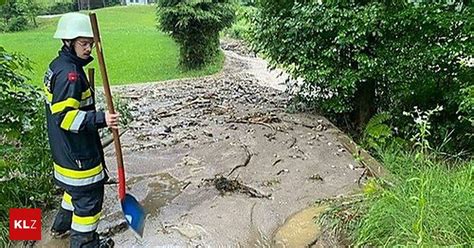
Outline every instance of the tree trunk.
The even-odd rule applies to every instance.
[[[359,83],[355,93],[354,102],[354,109],[352,113],[352,120],[358,132],[362,131],[365,126],[370,119],[375,113],[376,108],[375,107],[375,81],[371,79],[367,80],[369,81]]]

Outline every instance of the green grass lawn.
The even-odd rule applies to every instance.
[[[96,10],[100,28],[110,83],[114,85],[165,80],[178,78],[199,76],[212,74],[217,72],[222,68],[224,57],[221,53],[214,63],[201,70],[183,72],[178,68],[179,48],[169,36],[157,30],[155,16],[155,6],[121,6]],[[10,52],[20,52],[33,61],[33,72],[29,74],[33,84],[38,85],[42,84],[43,76],[50,62],[57,54],[61,46],[61,41],[52,38],[59,18],[38,19],[39,25],[37,29],[14,33],[0,33],[0,45]],[[96,81],[100,83],[100,76],[97,59],[87,67],[96,67]]]

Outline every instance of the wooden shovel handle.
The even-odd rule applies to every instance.
[[[93,68],[89,68],[88,71],[88,76],[89,86],[91,89],[92,96],[94,100],[95,103],[95,69]]]
[[[103,85],[107,104],[109,113],[115,114],[110,87],[103,54],[98,24],[96,14],[92,12],[89,14],[93,32],[96,49],[99,65],[100,70],[103,81]],[[125,174],[123,164],[123,157],[121,148],[120,139],[119,133],[117,129],[112,129],[112,134],[114,139],[115,151],[117,161],[119,182],[119,199],[123,200],[125,196]]]

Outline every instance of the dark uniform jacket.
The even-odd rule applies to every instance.
[[[57,185],[71,191],[80,191],[89,190],[103,184],[107,179],[105,168],[103,152],[101,145],[98,129],[106,127],[105,114],[96,110],[92,90],[89,86],[83,67],[92,61],[92,56],[87,61],[74,55],[68,47],[63,46],[58,57],[51,62],[45,76],[44,83],[46,98],[46,113],[48,134],[54,165],[54,178]]]

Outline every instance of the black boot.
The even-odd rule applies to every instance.
[[[60,208],[56,216],[51,229],[51,234],[53,238],[56,238],[61,239],[66,237],[69,236],[71,227],[72,215],[72,211],[69,211],[62,208]]]

